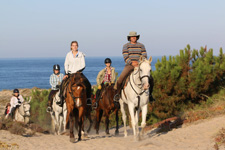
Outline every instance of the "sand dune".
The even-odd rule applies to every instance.
[[[214,149],[213,147],[215,143],[213,140],[213,136],[218,132],[218,130],[225,126],[225,116],[220,116],[213,118],[209,119],[200,121],[189,125],[184,125],[180,128],[176,129],[166,133],[156,134],[156,129],[146,132],[141,141],[137,141],[133,138],[131,129],[129,129],[129,134],[127,138],[123,138],[123,128],[120,128],[120,133],[118,137],[114,136],[114,129],[110,130],[111,135],[107,136],[102,130],[99,135],[93,134],[89,135],[89,138],[84,138],[81,142],[71,143],[69,141],[69,137],[65,135],[56,136],[54,135],[46,135],[38,133],[38,134],[32,137],[25,137],[11,134],[7,131],[0,130],[0,141],[10,143],[16,143],[19,145],[19,149],[26,150],[38,150],[43,149],[47,150],[76,149],[82,150],[83,149],[90,149],[88,150],[97,149],[118,150],[137,149],[150,150],[148,149],[157,150],[209,150]],[[219,149],[224,149],[223,147]]]

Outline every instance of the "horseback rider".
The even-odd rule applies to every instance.
[[[102,88],[103,88],[105,84],[110,84],[115,82],[115,76],[116,78],[115,72],[115,68],[110,66],[112,62],[110,58],[106,58],[104,62],[106,66],[106,67],[99,72],[96,80],[97,82],[98,90],[96,92],[96,101],[94,105],[95,109],[96,108],[98,107],[98,103],[100,99],[101,95]]]
[[[72,41],[71,44],[71,51],[67,53],[64,65],[65,73],[64,79],[60,87],[60,102],[58,102],[56,103],[62,106],[64,97],[63,94],[63,92],[65,88],[68,84],[69,80],[71,76],[71,74],[74,74],[78,72],[81,72],[84,84],[85,84],[87,92],[87,105],[91,105],[92,104],[91,99],[91,85],[87,78],[86,78],[82,72],[85,68],[85,54],[80,51],[78,51],[78,42],[76,41]]]
[[[21,104],[22,102],[23,104],[24,100],[22,96],[22,95],[19,94],[19,90],[18,89],[14,89],[13,92],[13,96],[10,101],[11,108],[10,109],[10,113],[9,114],[12,118],[13,119],[15,112],[16,108],[20,108],[19,107]]]
[[[63,79],[65,78],[63,74],[61,73],[60,72],[60,66],[57,64],[56,63],[53,67],[53,73],[50,77],[50,81],[51,89],[48,99],[48,105],[47,103],[48,109],[48,111],[51,111],[52,109],[52,104],[54,95],[58,92],[60,86]]]
[[[135,66],[136,68],[139,64],[139,59],[141,56],[146,58],[147,60],[147,53],[145,47],[142,43],[137,42],[140,36],[141,35],[137,35],[137,32],[133,31],[131,31],[127,37],[127,38],[129,42],[124,45],[123,48],[122,53],[126,64],[115,86],[116,91],[116,95],[114,96],[114,100],[118,102],[120,98],[120,94],[123,87],[122,86],[123,81],[134,69]],[[150,76],[150,80],[149,81],[150,85],[149,90],[149,102],[155,101],[153,100],[152,93],[154,84],[152,76]]]

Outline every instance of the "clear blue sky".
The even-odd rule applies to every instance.
[[[20,0],[1,0],[0,5],[0,58],[19,57],[65,57],[66,53],[70,50],[70,42],[76,39],[79,43],[79,50],[84,52],[88,56],[121,56],[122,47],[127,41],[126,37],[131,30],[137,31],[141,35],[139,42],[143,43],[147,49],[148,55],[158,56],[165,55],[174,55],[178,54],[180,49],[184,48],[188,43],[193,48],[199,49],[202,45],[214,49],[214,54],[218,54],[220,47],[223,47],[225,52],[225,0],[187,0],[189,1],[180,0],[117,0],[110,1],[104,0],[85,0],[81,1],[73,0],[40,0],[36,1]]]

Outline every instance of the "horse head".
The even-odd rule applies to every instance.
[[[77,80],[75,75],[74,82],[76,83],[71,84],[71,96],[78,107],[83,103],[84,103],[84,100],[86,103],[86,87],[83,82],[83,78],[81,77],[82,78],[77,78]]]
[[[149,86],[149,82],[151,67],[152,57],[151,57],[147,60],[146,58],[142,57],[140,57],[139,62],[138,71],[139,69],[139,77],[141,82],[142,88],[142,89],[146,90],[148,89],[150,85]]]
[[[19,108],[19,112],[21,116],[26,117],[26,116],[30,116],[30,106],[29,102],[31,101],[26,101],[24,102],[23,102]]]

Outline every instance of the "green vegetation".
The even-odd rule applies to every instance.
[[[50,129],[51,125],[51,118],[50,114],[46,112],[48,97],[50,91],[48,90],[33,90],[31,95],[32,99],[30,105],[31,103],[31,119],[30,117],[31,122],[32,122],[39,125],[43,128],[48,129]]]
[[[148,125],[170,117],[178,115],[185,110],[192,108],[197,104],[213,104],[213,99],[209,97],[218,92],[225,84],[225,55],[221,47],[219,56],[213,56],[213,49],[206,50],[208,49],[201,47],[201,50],[192,50],[188,44],[184,50],[180,50],[180,55],[173,57],[169,56],[168,60],[165,56],[155,64],[156,70],[150,73],[153,75],[155,84],[153,94],[157,102],[149,106]]]

